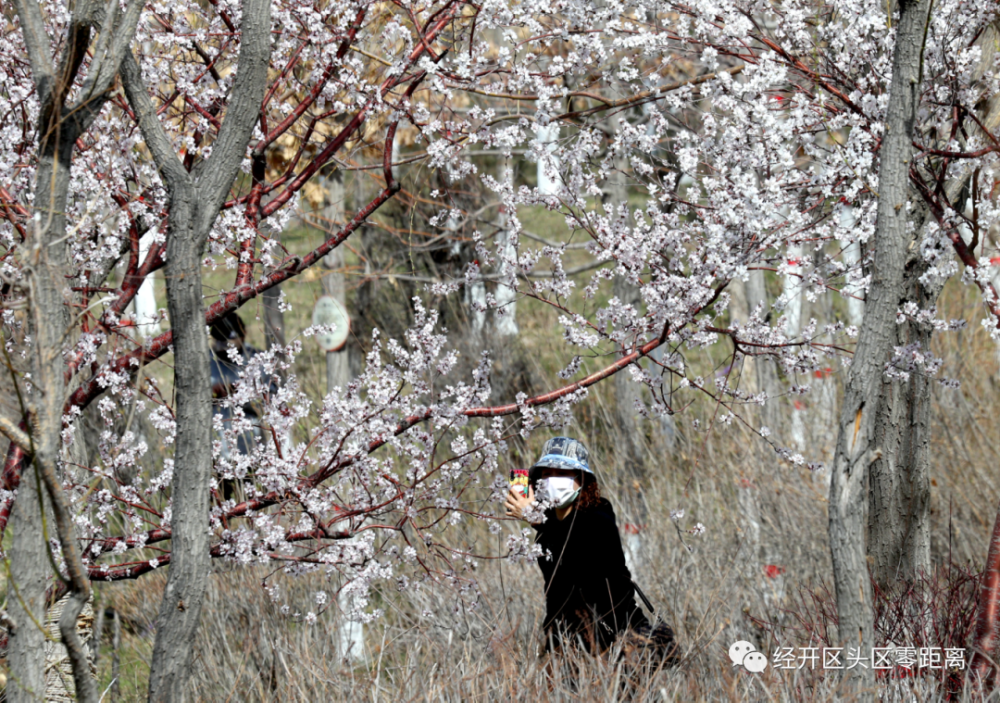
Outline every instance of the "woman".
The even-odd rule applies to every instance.
[[[601,497],[596,477],[589,466],[587,449],[578,440],[557,436],[544,445],[542,458],[529,470],[529,493],[525,497],[519,490],[511,489],[505,501],[507,515],[521,519],[536,497],[550,506],[545,512],[545,521],[534,525],[544,555],[537,559],[545,580],[546,612],[544,627],[546,635],[546,651],[560,647],[564,638],[579,639],[594,650],[602,651],[627,629],[649,629],[648,621],[634,601],[635,591],[625,558],[612,507],[609,501]]]

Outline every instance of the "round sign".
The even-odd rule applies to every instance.
[[[337,301],[333,296],[323,295],[317,301],[313,311],[312,322],[313,326],[324,326],[326,330],[316,333],[315,338],[322,349],[327,352],[340,351],[345,346],[350,330],[350,319],[343,307]]]

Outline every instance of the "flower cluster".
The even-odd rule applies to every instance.
[[[232,272],[233,287],[206,301],[208,323],[315,265],[398,192],[403,162],[443,171],[451,184],[476,180],[506,215],[502,235],[472,234],[475,255],[459,278],[428,282],[427,296],[456,296],[461,287],[496,286],[468,300],[476,315],[509,315],[516,298],[554,309],[566,347],[560,386],[491,407],[490,358],[484,354],[469,379],[457,377],[457,352],[426,299],[405,301],[414,322],[400,339],[371,338],[362,374],[316,403],[293,374],[300,342],[272,348],[249,361],[214,419],[211,556],[245,564],[275,562],[291,573],[320,569],[343,572],[358,617],[369,617],[372,586],[390,580],[401,590],[432,578],[474,599],[474,544],[462,544],[464,523],[496,519],[506,486],[500,464],[509,437],[567,424],[590,386],[619,372],[648,390],[635,409],[646,416],[671,415],[696,393],[715,400],[721,427],[758,427],[746,413],[780,391],[806,396],[858,333],[851,302],[863,300],[868,285],[894,24],[883,2],[791,0],[781,8],[728,1],[592,3],[586,0],[399,3],[278,0],[272,4],[270,68],[255,131],[242,157],[243,176],[216,210],[203,260],[204,271]],[[166,252],[172,201],[127,96],[116,92],[75,148],[69,186],[67,300],[79,315],[64,352],[71,391],[65,414],[63,479],[92,579],[133,578],[169,562],[169,554],[140,552],[171,538],[172,459],[159,457],[131,417],[139,416],[169,454],[178,428],[174,404],[145,369],[173,350],[170,332],[141,340],[132,304],[141,286],[170,264]],[[965,280],[983,289],[993,329],[998,323],[986,229],[999,213],[992,196],[999,150],[975,117],[1000,89],[995,2],[941,0],[927,29],[920,122],[913,164],[912,233],[923,286],[937,285],[965,265]],[[142,79],[167,139],[189,171],[218,148],[237,73],[242,5],[233,0],[205,3],[184,0],[147,6],[133,44]],[[0,270],[4,345],[13,363],[23,363],[32,347],[23,323],[38,154],[39,107],[18,19],[0,37]],[[289,255],[276,236],[303,207],[326,197],[318,179],[334,165],[350,169],[367,160],[377,163],[381,191],[306,255]],[[895,382],[936,372],[941,363],[918,345],[898,347],[884,373]],[[539,166],[534,186],[486,173],[475,151]],[[555,242],[525,230],[517,212],[534,206],[557,213],[568,235]],[[775,364],[785,386],[750,390],[733,374],[747,358]],[[453,233],[456,221],[473,218],[436,190],[427,195],[439,214],[421,225]],[[690,357],[722,347],[733,358],[728,370],[705,381]],[[69,16],[62,2],[42,2],[53,53],[58,53]],[[959,327],[907,301],[898,318],[941,331]],[[510,536],[506,553],[515,560],[538,557],[527,533]],[[79,423],[94,408],[98,436],[84,441]],[[795,465],[819,466],[796,451],[777,447],[778,455]],[[29,403],[38,395],[23,368],[15,380]],[[762,277],[778,277],[784,292],[770,300]],[[70,457],[87,440],[96,452],[84,462]],[[947,201],[957,182],[969,204]],[[7,512],[15,494],[5,483],[0,497]]]

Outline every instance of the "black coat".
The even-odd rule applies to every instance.
[[[627,628],[649,623],[635,602],[635,593],[630,573],[627,567],[613,509],[609,501],[601,499],[597,505],[584,509],[575,508],[562,522],[556,518],[553,509],[546,512],[546,522],[537,526],[537,542],[551,557],[543,555],[538,561],[545,580],[546,604],[545,632],[547,637],[546,650],[550,647],[549,640],[559,645],[562,632],[581,636],[588,645],[603,649]]]

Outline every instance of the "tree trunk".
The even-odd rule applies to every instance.
[[[63,552],[71,594],[63,609],[59,624],[63,642],[72,664],[76,692],[80,700],[94,701],[98,699],[96,685],[90,674],[89,658],[77,631],[77,619],[90,598],[89,579],[81,561],[72,518],[59,478],[62,447],[62,420],[65,395],[64,352],[70,320],[67,305],[71,297],[66,278],[69,271],[66,219],[71,160],[77,133],[69,122],[44,111],[39,123],[45,127],[58,125],[40,145],[40,154],[35,186],[35,205],[37,216],[29,279],[32,329],[37,345],[32,361],[33,380],[38,389],[32,394],[35,414],[32,433],[33,464],[50,498],[56,532]],[[41,561],[47,545],[32,558]]]
[[[852,282],[844,284],[843,291],[847,304],[847,312],[848,324],[858,326],[862,324],[864,309],[864,292],[860,286]],[[850,269],[856,269],[862,264],[862,251],[860,242],[853,241],[843,248],[842,258],[844,263]],[[840,226],[845,229],[852,229],[856,226],[857,220],[853,207],[845,205],[840,215]]]
[[[62,333],[68,322],[63,298],[66,268],[65,217],[72,141],[68,149],[54,136],[43,145],[36,180],[35,206],[38,217],[32,230],[34,242],[30,267],[31,332],[36,341],[36,351],[31,360],[32,377],[38,389],[28,396],[35,406],[35,417],[30,432],[35,456],[26,458],[18,496],[13,513],[14,540],[11,551],[11,613],[18,626],[16,637],[12,637],[10,651],[12,679],[11,700],[35,700],[44,695],[44,664],[45,584],[51,565],[45,554],[49,547],[43,537],[42,490],[40,465],[55,467],[61,446],[61,423],[64,388],[62,354]]]
[[[137,292],[134,301],[134,314],[135,323],[142,338],[149,338],[158,335],[162,332],[158,317],[158,308],[155,296],[155,275],[151,274],[144,279]],[[140,261],[145,261],[153,242],[157,229],[152,229],[141,237],[140,244]]]
[[[642,386],[632,380],[631,375],[626,369],[614,375],[613,384],[615,395],[614,415],[618,440],[616,444],[618,456],[627,475],[631,477],[635,488],[639,490],[645,475],[645,451],[644,432],[640,418],[635,409],[636,402],[642,401]],[[628,207],[627,162],[624,158],[612,157],[614,168],[610,173],[603,189],[604,208],[609,219],[616,220],[623,218],[629,221]],[[627,281],[620,270],[614,277],[612,287],[613,295],[624,305],[632,305],[639,313],[641,309],[641,300],[638,288]],[[621,118],[616,114],[608,119],[608,131],[612,136],[618,131]],[[639,510],[644,513],[644,505],[639,491]],[[539,174],[543,170],[539,165]]]
[[[906,382],[886,382],[876,430],[877,444],[883,448],[882,456],[871,467],[869,550],[874,580],[881,589],[889,591],[897,582],[912,583],[921,571],[930,570],[930,528],[929,523],[931,450],[930,445],[931,379],[919,368]],[[919,253],[918,240],[911,243],[904,281],[903,300],[916,303],[921,311],[935,306],[942,284],[922,285],[921,278],[929,267]],[[911,321],[897,326],[896,346],[917,345],[922,352],[929,352],[933,329],[932,325]],[[974,217],[973,197],[964,196],[972,174],[967,172],[946,182],[944,190],[947,201],[966,211],[968,217]],[[977,41],[983,52],[974,74],[980,77],[992,67],[999,26],[995,23],[982,32]],[[992,131],[1000,121],[1000,104],[995,97],[989,100],[982,100],[977,111],[979,122]],[[915,236],[919,238],[929,213],[924,205],[911,214]],[[965,242],[971,245],[972,232],[963,226]],[[947,139],[940,139],[939,148],[947,148]]]
[[[264,291],[261,297],[265,330],[265,343],[267,350],[274,346],[284,346],[285,342],[284,325],[284,316],[280,306],[281,286],[276,285]]]
[[[832,456],[836,435],[837,411],[840,398],[838,379],[833,373],[832,360],[828,360],[814,372],[810,381],[811,386],[810,419],[807,442],[810,453],[818,458],[828,459]],[[819,317],[832,324],[837,318],[832,297],[824,296],[818,305],[813,305],[810,317]],[[825,265],[826,255],[821,249],[813,252],[814,259],[813,266],[814,270],[819,270]],[[813,473],[814,480],[829,481],[829,470],[822,470]],[[828,489],[828,483],[823,487]]]
[[[883,450],[870,466],[869,491],[869,532],[868,547],[873,579],[880,589],[887,592],[898,582],[912,583],[919,574],[930,570],[930,402],[930,378],[919,369],[906,382],[883,380],[883,390],[876,420],[874,445]],[[918,280],[927,267],[916,254],[908,264],[904,282],[905,299],[917,303],[922,311],[929,308],[936,302],[940,287],[928,291]],[[909,321],[895,327],[894,347],[917,343],[923,351],[929,350],[933,329],[930,324]]]
[[[775,402],[769,399],[777,396],[777,374],[773,360],[766,356],[746,357],[744,368],[749,380],[753,385],[748,389],[755,393],[764,392],[768,398],[760,412],[761,423],[773,431],[779,431],[780,416]],[[763,271],[756,269],[750,271],[748,280],[745,285],[746,314],[747,320],[758,305],[763,305],[762,310],[767,318],[770,305]]]
[[[857,649],[863,657],[874,645],[872,594],[865,552],[865,486],[868,467],[883,451],[877,444],[876,425],[884,388],[883,375],[896,334],[895,318],[903,287],[903,279],[908,239],[906,205],[909,193],[909,166],[913,149],[912,141],[920,90],[921,43],[930,0],[906,0],[901,2],[886,123],[886,133],[880,156],[878,212],[874,244],[875,255],[871,285],[865,307],[865,314],[845,390],[831,481],[829,505],[829,534],[837,601],[839,645]],[[854,682],[873,687],[874,677],[872,669],[856,667],[851,670]]]
[[[557,147],[557,141],[559,137],[559,127],[556,123],[537,128],[537,140],[541,146],[542,155],[537,164],[537,187],[540,195],[547,196],[557,194],[559,187],[559,180],[558,171],[559,165],[558,158],[554,153]]]
[[[95,597],[93,635],[91,641],[91,656],[95,669],[99,666],[100,656],[100,649],[104,632],[105,613],[106,608],[98,603]]]
[[[495,294],[498,308],[495,314],[495,327],[498,337],[516,337],[519,333],[516,319],[517,291],[505,285],[501,282],[498,286]],[[517,259],[517,253],[509,229],[509,216],[505,205],[502,202],[498,209],[497,228],[497,250],[498,256],[515,264]],[[498,155],[497,179],[500,183],[507,184],[512,183],[513,175],[509,159]],[[506,269],[505,265],[501,263],[501,268]]]
[[[123,15],[114,4],[109,12],[92,3],[72,4],[59,60],[54,63],[40,6],[33,0],[14,0],[32,72],[35,91],[39,103],[38,136],[38,161],[34,186],[34,216],[28,241],[27,272],[30,318],[35,347],[31,363],[34,388],[29,396],[33,409],[30,445],[33,467],[22,461],[24,500],[44,489],[48,496],[71,590],[59,623],[60,634],[72,666],[77,697],[84,701],[98,701],[87,652],[77,631],[77,617],[90,598],[90,583],[79,553],[72,516],[57,473],[62,449],[62,423],[65,388],[63,351],[68,340],[70,291],[67,286],[69,237],[65,229],[71,162],[76,139],[86,131],[111,93],[110,87],[135,33],[143,4],[132,0]],[[42,628],[45,619],[26,616],[34,613],[35,577],[44,572],[48,546],[25,534],[16,539],[23,548],[12,561],[10,572],[27,578],[25,585],[32,600],[24,602],[22,628]],[[12,643],[11,659],[19,663],[17,675],[35,690],[41,658],[32,636],[25,632]],[[16,510],[23,519],[21,533],[42,519],[40,510],[19,502],[24,510]],[[91,58],[75,103],[67,103],[87,51]],[[94,47],[90,47],[94,24],[101,25],[101,41]],[[27,690],[15,688],[14,697],[21,697]],[[33,554],[26,550],[30,544],[39,548]]]
[[[341,660],[348,663],[364,659],[364,636],[362,623],[348,619],[343,615],[351,606],[350,595],[342,590],[338,593],[337,600],[340,616],[337,626],[339,633],[337,640],[339,647],[338,654]],[[343,271],[345,264],[343,247],[336,247],[323,258],[322,266],[329,271],[321,278],[324,295],[332,296],[345,312],[347,311],[346,280]],[[338,171],[324,179],[327,193],[321,224],[325,232],[335,231],[341,227],[344,221],[344,206],[345,192],[342,173]],[[351,378],[348,347],[337,351],[328,351],[326,355],[327,394],[335,388],[345,389]],[[398,155],[393,153],[393,161],[398,161]]]
[[[781,558],[774,550],[774,545],[762,546],[760,496],[757,479],[761,471],[772,471],[774,453],[770,446],[761,441],[754,443],[752,448],[754,461],[747,461],[740,473],[737,485],[737,505],[741,534],[740,554],[744,561],[743,575],[752,590],[763,594],[765,602],[769,607],[780,598],[782,576],[765,579],[763,565],[769,563],[781,563]],[[759,302],[767,302],[762,271],[751,271],[747,283],[735,278],[727,287],[732,297],[730,314],[733,325],[744,326]],[[739,381],[739,390],[752,394],[764,390],[763,384],[772,389],[776,379],[772,362],[767,358],[748,356],[743,358]],[[768,416],[774,414],[772,405],[766,405],[751,415],[758,425],[775,426]]]
[[[45,622],[45,588],[50,566],[44,555],[48,547],[43,537],[39,487],[34,469],[29,465],[24,472],[18,490],[18,498],[13,505],[10,528],[13,533],[9,552],[10,574],[8,585],[8,611],[17,628],[9,637],[8,653],[10,674],[6,691],[8,701],[12,703],[33,703],[44,699],[44,632],[41,625]]]
[[[120,700],[120,656],[121,634],[121,618],[116,608],[112,612],[112,635],[111,670],[112,682],[110,688],[110,701],[115,702]]]
[[[265,345],[268,350],[275,346],[283,347],[286,343],[284,314],[281,305],[281,285],[276,285],[265,290],[261,296],[262,300],[263,316],[265,336]],[[271,238],[279,241],[280,233],[272,231]]]
[[[882,590],[890,590],[897,582],[912,584],[920,573],[930,570],[930,539],[929,510],[931,493],[930,472],[931,461],[930,432],[931,379],[919,368],[906,382],[887,382],[876,431],[879,445],[884,448],[882,456],[871,467],[869,550],[875,582]],[[916,303],[920,310],[928,310],[934,307],[943,286],[938,282],[926,287],[920,280],[929,268],[919,252],[918,240],[911,243],[904,281],[904,301]],[[922,352],[929,352],[933,329],[931,325],[910,320],[897,327],[896,346],[917,345]],[[947,201],[965,209],[967,216],[974,217],[971,198],[964,196],[971,174],[967,172],[946,182],[944,190]],[[978,39],[983,55],[976,71],[980,76],[992,66],[991,51],[996,42],[997,26],[992,24]],[[978,118],[983,125],[994,128],[1000,118],[1000,104],[993,100],[981,101]],[[912,215],[915,236],[919,238],[929,214],[926,207],[918,207]],[[966,242],[971,245],[972,232],[963,226]],[[941,140],[940,148],[946,148],[945,140]]]
[[[194,637],[210,570],[208,515],[210,508],[210,483],[212,464],[210,356],[205,326],[201,272],[201,258],[208,231],[197,232],[197,195],[193,186],[174,187],[171,193],[166,272],[168,309],[173,336],[174,358],[174,380],[177,425],[172,486],[172,519],[173,533],[168,580],[159,612],[149,685],[150,701],[183,700],[191,652],[190,643]]]
[[[645,462],[644,431],[635,407],[637,401],[641,402],[641,385],[632,380],[631,375],[627,369],[614,375],[613,382],[615,397],[615,409],[614,414],[618,439],[617,444],[617,453],[624,469],[630,477],[637,481],[641,481],[645,475]],[[613,294],[624,304],[640,306],[636,289],[620,276],[613,279]]]
[[[323,258],[322,266],[330,272],[323,275],[322,284],[324,294],[332,296],[345,312],[347,311],[346,284],[343,268],[345,264],[342,247],[337,247]],[[323,225],[330,231],[336,230],[344,221],[344,188],[342,175],[339,171],[326,178],[327,199],[323,215]],[[347,347],[339,351],[326,353],[327,393],[336,387],[345,388],[350,380],[350,368]]]
[[[785,320],[784,335],[791,340],[796,340],[801,333],[803,300],[802,293],[804,285],[801,275],[805,269],[802,262],[803,252],[801,245],[790,245],[787,250],[788,264],[792,268],[791,273],[783,278],[783,292],[781,297]],[[791,410],[790,431],[791,445],[800,452],[806,450],[806,426],[808,421],[806,405],[800,401],[794,401]]]
[[[228,108],[209,157],[187,171],[162,127],[135,58],[127,53],[119,71],[128,101],[136,115],[145,142],[169,191],[169,221],[166,274],[168,307],[173,338],[176,409],[176,432],[171,512],[172,537],[169,576],[159,612],[149,682],[149,701],[184,701],[190,676],[191,643],[194,638],[210,572],[209,537],[210,480],[212,467],[210,361],[202,297],[201,259],[207,238],[237,176],[260,113],[261,101],[265,92],[270,51],[271,8],[269,0],[243,0],[238,64]],[[252,279],[253,266],[244,275]]]
[[[64,646],[64,637],[62,637],[63,617],[66,608],[72,605],[74,594],[72,590],[47,608],[45,624],[47,639],[45,643],[45,692],[46,700],[61,702],[84,698],[84,694],[78,695],[70,649]],[[84,647],[86,670],[86,678],[91,681],[96,692],[96,669],[93,664],[92,656],[93,616],[92,599],[86,603],[79,616],[73,625]]]

